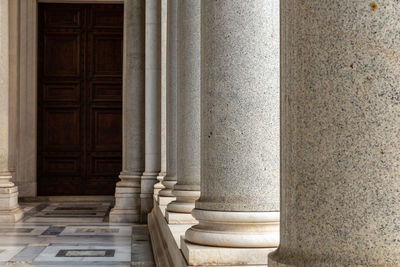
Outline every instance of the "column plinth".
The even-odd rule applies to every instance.
[[[186,233],[186,238],[194,243],[212,246],[225,247],[251,248],[276,247],[279,242],[279,212],[234,212],[214,211],[195,209],[191,213],[200,223],[190,228]]]
[[[133,173],[127,173],[121,172],[120,177],[121,181],[117,183],[116,187],[115,198],[115,205],[110,212],[110,222],[140,222],[140,188],[141,172]]]
[[[400,50],[400,42],[398,36],[400,25],[397,15],[400,11],[400,3],[396,1],[312,1],[281,1],[281,78],[281,156],[281,238],[278,250],[270,255],[268,267],[301,266],[400,266],[400,243],[398,239],[400,223],[400,190],[399,175],[400,171],[399,102],[400,83],[398,54]]]

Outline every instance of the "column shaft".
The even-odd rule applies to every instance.
[[[12,176],[9,168],[14,166],[9,166],[15,163],[10,157],[12,154],[10,142],[13,142],[14,138],[10,134],[17,134],[11,130],[13,122],[10,116],[14,112],[10,112],[10,108],[17,108],[11,104],[9,77],[10,73],[9,36],[10,32],[9,31],[9,0],[4,1],[0,1],[0,126],[1,124],[0,131],[0,222],[15,222],[22,218],[23,213],[18,204],[18,189],[11,180]]]
[[[157,177],[158,182],[154,186],[154,197],[157,201],[159,192],[166,187],[162,183],[167,173],[167,36],[167,12],[167,8],[168,0],[161,0],[161,155],[160,172]]]
[[[9,1],[9,63],[9,76],[10,108],[9,106],[10,127],[9,146],[10,144],[9,159],[9,169],[13,176],[13,182],[17,184],[16,177],[17,179],[16,173],[18,146],[18,141],[19,107],[19,19],[19,1]]]
[[[186,239],[193,243],[212,246],[229,247],[277,247],[279,237],[279,100],[279,2],[259,0],[242,1],[220,0],[222,1],[204,0],[202,4],[201,16],[202,30],[201,37],[202,75],[201,103],[201,195],[192,214],[200,222],[186,232]]]
[[[162,197],[173,197],[172,193],[172,189],[177,179],[177,19],[178,15],[177,12],[178,0],[168,0],[168,12],[167,29],[168,33],[167,38],[167,90],[166,99],[167,119],[167,123],[166,127],[167,131],[167,174],[163,181],[164,189],[160,191],[159,195]]]
[[[270,256],[269,266],[400,266],[400,243],[398,238],[400,223],[400,186],[399,179],[400,167],[399,110],[400,78],[399,74],[400,30],[400,3],[396,1],[327,1],[311,0],[294,2],[282,1],[281,9],[282,29],[281,35],[282,45],[281,49],[282,157],[281,242],[278,251]]]
[[[178,199],[167,206],[167,212],[190,213],[194,207],[195,200],[199,198],[200,194],[200,80],[200,25],[201,6],[200,1],[194,0],[179,1],[178,14],[179,19],[178,32],[178,43],[179,59],[178,75],[179,79],[178,84],[178,141],[178,181],[172,193]]]
[[[145,26],[146,30],[145,43],[145,171],[142,176],[141,181],[141,211],[142,219],[145,220],[153,205],[153,188],[160,170],[161,150],[161,123],[160,119],[161,111],[160,99],[161,91],[161,15],[161,1],[157,0],[145,0]]]
[[[123,169],[119,177],[121,181],[117,183],[115,198],[116,200],[116,205],[110,213],[110,222],[138,222],[140,218],[140,188],[141,176],[144,170],[145,163],[144,158],[145,126],[144,115],[145,83],[144,78],[144,0],[133,0],[131,1],[126,1],[124,7],[124,45],[123,84]]]

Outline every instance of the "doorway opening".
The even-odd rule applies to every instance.
[[[118,176],[122,168],[122,73],[123,43],[123,4],[58,4],[38,3],[38,108],[37,167],[38,195],[113,195]]]

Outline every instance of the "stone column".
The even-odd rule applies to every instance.
[[[154,191],[153,197],[157,201],[159,192],[166,187],[162,183],[167,173],[167,4],[168,0],[161,0],[161,120],[161,147],[160,172],[157,177],[157,182],[154,186]]]
[[[144,101],[145,97],[144,64],[144,0],[132,0],[130,1],[125,1],[124,10],[124,35],[123,98],[123,169],[119,177],[121,181],[117,183],[115,198],[116,202],[115,206],[110,213],[110,222],[139,222],[140,218],[140,190],[141,176],[144,170],[144,124]]]
[[[161,111],[161,104],[160,100],[161,90],[161,26],[161,1],[157,0],[145,0],[145,26],[146,30],[145,41],[145,171],[141,178],[141,219],[145,222],[147,215],[151,210],[153,205],[153,189],[154,185],[157,181],[157,177],[160,171],[161,147],[161,123],[160,119]]]
[[[308,1],[282,1],[281,66],[282,131],[281,240],[279,249],[270,256],[269,266],[400,266],[400,243],[398,239],[400,223],[400,185],[399,181],[400,165],[399,111],[400,103],[400,67],[399,62],[400,2],[387,0],[372,2],[360,1],[325,1],[312,0]]]
[[[23,215],[23,213],[18,204],[18,189],[11,180],[12,179],[12,175],[10,171],[12,160],[10,160],[11,150],[10,140],[13,140],[10,135],[12,131],[12,121],[10,118],[10,107],[13,107],[10,101],[10,91],[9,76],[10,72],[9,65],[10,61],[9,54],[9,0],[0,1],[0,126],[1,124],[0,131],[0,222],[15,222],[21,219]]]
[[[19,111],[19,19],[19,1],[9,1],[9,91],[10,93],[9,98],[10,102],[9,115],[10,120],[9,139],[9,170],[12,174],[13,178],[13,183],[17,184],[16,174],[17,166],[18,141]]]
[[[167,131],[166,136],[167,134],[167,174],[164,178],[162,183],[165,188],[159,192],[159,205],[165,206],[176,198],[172,194],[172,189],[176,182],[177,178],[177,21],[178,13],[177,15],[178,0],[168,0],[168,13],[167,32],[168,30],[167,39],[167,92],[166,97],[167,119],[167,123],[166,127]]]
[[[178,40],[179,62],[178,73],[179,77],[178,92],[178,156],[178,182],[174,187],[173,194],[178,199],[168,205],[167,210],[166,217],[169,223],[182,223],[186,222],[191,223],[196,222],[191,215],[195,200],[199,198],[200,194],[200,79],[200,17],[201,5],[199,0],[181,0],[179,3],[179,13]]]
[[[18,2],[20,11],[18,19],[19,21],[19,32],[18,30],[19,43],[18,47],[19,51],[19,69],[18,74],[19,100],[18,134],[18,144],[16,180],[20,197],[35,197],[37,194],[37,5],[37,0],[11,1],[12,2]]]
[[[249,0],[250,1],[212,0],[203,0],[201,15],[202,30],[201,43],[202,68],[201,111],[201,195],[192,214],[200,222],[188,230],[185,235],[186,239],[192,243],[214,247],[218,251],[210,256],[201,257],[203,250],[189,243],[182,243],[184,254],[190,265],[218,264],[222,265],[267,264],[267,252],[279,244],[279,1]],[[255,248],[245,250],[233,248]],[[217,247],[224,248],[219,251]]]

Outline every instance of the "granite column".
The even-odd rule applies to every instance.
[[[202,60],[201,85],[201,195],[192,213],[199,223],[188,230],[184,237],[193,244],[222,248],[215,258],[196,257],[202,252],[187,242],[182,243],[182,249],[189,264],[205,265],[210,263],[222,265],[266,264],[268,251],[278,246],[279,240],[279,1],[252,0],[248,1],[215,0],[203,0],[201,10],[201,54]],[[232,249],[233,248],[255,248],[250,250]]]
[[[200,25],[201,5],[199,0],[180,0],[178,10],[179,25],[178,26],[178,60],[179,64],[178,71],[178,141],[178,181],[171,193],[177,198],[167,206],[166,218],[169,223],[191,223],[195,222],[194,218],[191,216],[191,212],[194,207],[195,200],[199,198],[200,194],[200,80]]]
[[[400,225],[400,185],[399,181],[400,165],[400,127],[400,67],[399,63],[400,43],[399,2],[389,0],[375,1],[329,1],[311,0],[307,1],[281,1],[282,30],[281,35],[281,70],[282,80],[281,89],[282,143],[281,212],[281,242],[278,250],[270,255],[269,266],[400,266],[400,241],[398,237]]]
[[[153,204],[153,191],[154,185],[157,181],[157,177],[160,171],[161,165],[161,75],[161,1],[157,0],[146,0],[145,3],[145,89],[145,171],[141,178],[141,218],[144,223],[147,219],[147,214],[151,211]]]
[[[167,173],[162,183],[165,188],[159,192],[159,206],[166,206],[171,201],[175,199],[172,194],[172,190],[177,180],[177,19],[178,13],[177,15],[178,0],[168,0],[167,9],[168,13],[167,18],[167,76],[166,104],[167,118],[166,132],[167,148],[166,154],[167,154],[166,162],[167,166]]]
[[[10,109],[17,107],[11,103],[12,99],[11,95],[9,75],[10,75],[10,60],[9,49],[10,33],[9,29],[10,25],[9,20],[9,0],[0,1],[0,88],[0,222],[15,222],[21,219],[23,215],[23,213],[18,204],[18,189],[11,180],[12,176],[11,170],[15,172],[15,162],[12,155],[16,152],[10,150],[14,147],[9,143],[15,139],[10,134],[17,134],[12,131],[13,127],[13,121],[14,117],[11,118],[11,114],[15,113]]]
[[[144,0],[133,0],[129,1],[125,1],[124,10],[124,34],[123,99],[123,169],[119,177],[121,181],[117,183],[115,198],[116,203],[114,208],[110,211],[110,222],[139,222],[140,218],[140,206],[141,176],[144,170],[144,150],[145,134],[144,129],[145,125],[144,116],[145,82],[144,77],[144,4]]]

